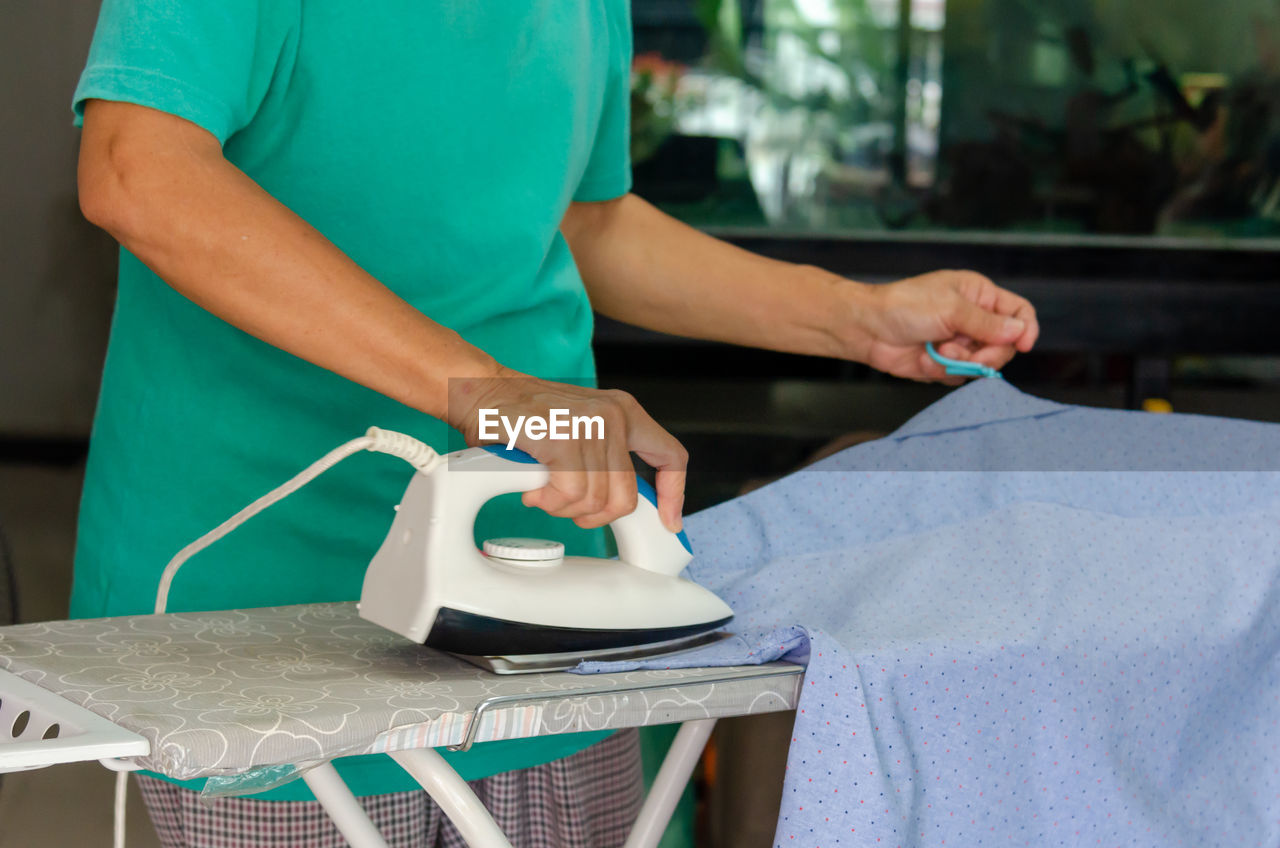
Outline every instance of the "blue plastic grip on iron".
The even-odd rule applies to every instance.
[[[500,444],[490,444],[481,446],[485,450],[490,453],[511,461],[523,464],[537,464],[539,461],[520,448],[508,448]]]
[[[980,363],[958,360],[943,356],[938,353],[931,342],[925,344],[926,351],[931,358],[945,369],[945,373],[955,376],[997,378],[1002,379],[1002,374],[995,369]]]
[[[658,505],[656,492],[652,485],[638,475],[636,477],[638,493],[651,503],[656,509]],[[685,532],[682,530],[676,534],[678,539],[686,550],[693,555],[693,550]]]
[[[491,444],[482,446],[485,451],[511,461],[523,464],[537,464],[538,460],[519,448],[508,448],[500,444]],[[657,509],[657,495],[653,487],[644,479],[637,475],[636,479],[638,492]],[[693,550],[685,532],[681,530],[676,536],[686,551],[692,554]]]

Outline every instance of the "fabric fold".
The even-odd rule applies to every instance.
[[[1280,746],[1273,731],[1280,706],[1280,426],[1222,419],[1088,409],[1040,401],[1000,381],[984,379],[952,393],[886,439],[854,447],[742,497],[689,517],[686,524],[696,555],[688,574],[724,598],[735,611],[734,638],[681,655],[639,663],[591,665],[581,671],[793,661],[806,664],[776,837],[778,845],[1058,844],[1195,845],[1277,844]]]

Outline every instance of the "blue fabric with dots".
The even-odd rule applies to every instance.
[[[581,670],[795,661],[808,664],[788,764],[776,841],[781,846],[1034,845],[1227,846],[1280,845],[1280,426],[1192,416],[1143,414],[1062,406],[1022,394],[1003,381],[983,380],[956,390],[885,439],[853,448],[750,494],[690,517],[686,523],[697,553],[690,575],[728,601],[736,613],[732,639],[658,663],[597,664]]]

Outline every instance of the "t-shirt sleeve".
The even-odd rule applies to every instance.
[[[573,197],[574,201],[602,201],[619,197],[630,190],[632,183],[630,156],[630,104],[632,41],[629,3],[625,0],[611,0],[608,4],[611,46],[609,76],[606,86],[604,106],[587,166]]]
[[[104,0],[86,65],[72,100],[76,126],[82,123],[85,100],[98,99],[135,103],[179,116],[204,128],[222,143],[251,120],[268,91],[288,34],[280,13],[290,5],[282,0]]]

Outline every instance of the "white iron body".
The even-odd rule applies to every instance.
[[[409,639],[468,657],[505,658],[540,655],[536,670],[574,665],[578,659],[641,646],[669,643],[673,649],[728,622],[734,613],[712,592],[678,575],[693,556],[682,536],[667,531],[643,485],[637,510],[611,524],[619,552],[617,560],[572,556],[531,562],[489,556],[476,548],[473,527],[480,508],[496,495],[540,489],[548,480],[548,470],[519,451],[480,447],[451,453],[425,471],[416,472],[404,494],[387,537],[366,571],[359,610],[361,616]],[[486,667],[507,671],[523,670],[503,662],[485,662]]]

